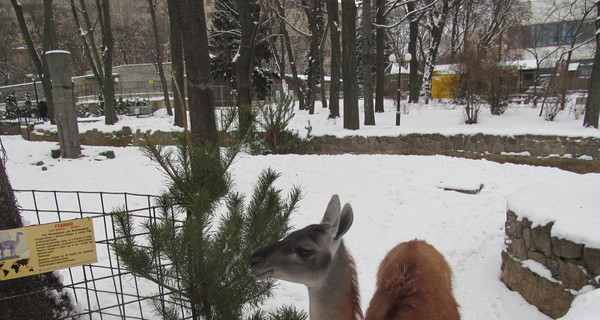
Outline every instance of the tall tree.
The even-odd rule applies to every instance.
[[[179,0],[167,0],[170,28],[170,37],[171,59],[171,78],[174,101],[174,124],[180,127],[187,127],[186,98],[184,79],[184,62],[182,36],[180,17]]]
[[[344,98],[344,128],[354,130],[359,129],[358,87],[357,82],[356,44],[356,19],[357,9],[355,0],[342,0],[342,51],[343,49],[342,62],[343,92]]]
[[[87,59],[98,85],[102,92],[105,103],[104,109],[105,115],[105,124],[110,125],[115,124],[118,120],[114,104],[114,81],[112,76],[114,44],[112,30],[109,0],[96,0],[95,5],[97,16],[97,22],[100,27],[102,43],[102,50],[101,57],[95,42],[95,23],[93,23],[86,5],[85,0],[79,0],[79,8],[74,1],[70,2],[74,21],[78,29],[81,30],[80,35]],[[85,26],[81,25],[79,14],[84,20]]]
[[[428,8],[425,12],[425,17],[424,25],[429,34],[429,40],[426,46],[425,64],[423,74],[423,79],[420,96],[427,104],[431,97],[431,83],[434,69],[436,62],[445,26],[451,9],[460,3],[461,0],[428,0],[424,2]]]
[[[163,67],[163,60],[161,46],[157,23],[155,7],[156,7],[156,0],[148,0],[148,7],[151,18],[151,21],[153,33],[155,56],[155,63],[158,70],[160,80],[163,91],[164,100],[168,115],[172,116],[173,114],[171,107],[169,95],[169,90]]]
[[[321,44],[324,34],[325,28],[323,13],[323,4],[321,0],[302,0],[302,4],[307,17],[308,25],[311,35],[309,38],[310,46],[310,50],[307,57],[308,61],[307,80],[307,90],[305,98],[307,102],[305,102],[310,114],[314,114],[315,101],[317,93],[317,84],[319,76],[320,67],[322,63],[320,57],[322,56],[320,52],[322,47]]]
[[[276,9],[281,28],[279,29],[281,30],[286,50],[290,64],[290,68],[292,72],[293,88],[297,97],[300,111],[306,109],[304,96],[305,96],[303,87],[298,76],[297,65],[295,56],[289,34],[286,27],[287,21],[286,23],[285,17],[286,13],[284,4],[279,0],[275,0]],[[328,4],[331,1],[327,1]]]
[[[339,90],[341,59],[340,36],[340,25],[338,7],[338,1],[326,1],[328,18],[330,26],[329,29],[330,33],[331,55],[330,85],[329,104],[330,113],[329,118],[336,118],[340,116],[339,105]]]
[[[114,42],[112,31],[110,11],[110,0],[96,0],[97,7],[99,14],[99,19],[102,35],[102,42],[103,50],[102,54],[104,70],[104,87],[103,93],[105,101],[104,112],[105,110],[105,124],[110,125],[115,124],[118,120],[116,113],[114,101],[114,83],[112,75],[113,54]]]
[[[596,31],[595,36],[596,48],[588,93],[583,124],[586,127],[599,128],[600,106],[600,1],[596,1],[595,5],[597,12],[597,16],[595,22]]]
[[[386,29],[382,27],[386,22],[386,0],[376,0],[376,16],[375,21],[378,27],[376,29],[376,57],[375,61],[376,67],[376,81],[375,104],[375,112],[384,112],[384,97],[385,75],[385,45]]]
[[[236,0],[241,30],[240,44],[236,55],[233,61],[236,75],[239,115],[239,130],[242,135],[246,134],[251,128],[251,123],[253,122],[252,103],[252,72],[254,65],[254,55],[256,47],[256,38],[255,34],[257,26],[257,20],[254,20],[257,16],[258,5],[255,0]]]
[[[419,75],[419,67],[417,46],[419,35],[419,24],[421,15],[416,12],[415,3],[411,1],[407,3],[407,13],[409,21],[409,37],[408,52],[411,56],[409,72],[409,103],[418,103],[420,86]]]
[[[362,59],[363,90],[364,108],[364,117],[365,115],[364,124],[367,125],[375,125],[375,120],[373,98],[373,84],[372,63],[373,63],[372,36],[373,27],[372,20],[372,9],[371,0],[363,0],[362,4],[363,6],[362,29],[363,27]]]
[[[203,0],[183,0],[179,1],[180,9],[180,20],[182,28],[182,38],[187,79],[188,97],[190,113],[191,131],[193,138],[192,143],[198,146],[213,147],[216,145],[218,136],[214,107],[214,99],[212,90],[210,86],[212,81],[210,63],[208,38]]]
[[[41,80],[48,106],[50,117],[53,124],[54,122],[54,103],[52,97],[52,87],[47,65],[38,52],[35,46],[27,26],[23,12],[21,3],[17,0],[11,0],[11,4],[12,4],[23,39],[25,41],[28,52],[34,64],[38,76]],[[55,35],[55,31],[45,30],[45,34],[49,35],[46,37],[48,46],[54,45]],[[53,13],[49,12],[45,16],[49,21],[44,26],[50,28],[54,26],[53,22]],[[52,4],[50,0],[45,0],[44,9],[49,8],[51,12]]]

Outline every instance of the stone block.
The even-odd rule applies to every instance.
[[[568,287],[577,290],[579,290],[588,283],[588,277],[584,270],[578,266],[568,261],[563,268],[561,272],[561,279]]]
[[[552,237],[552,250],[553,254],[566,259],[577,259],[582,257],[583,251],[583,244],[577,244],[569,240],[561,238]]]
[[[512,239],[518,239],[522,238],[521,226],[520,226],[519,222],[515,219],[510,218],[510,211],[508,215],[509,217],[505,223],[505,233]]]
[[[519,292],[527,302],[535,306],[543,313],[553,318],[558,318],[564,316],[569,309],[574,297],[563,285],[540,276],[524,266],[519,260],[515,259],[503,250],[502,255],[502,270],[501,279],[509,289]]]
[[[538,226],[531,229],[531,238],[533,246],[531,247],[534,249],[541,252],[548,257],[550,257],[552,252],[551,234],[551,230],[554,223],[550,223],[544,226]]]
[[[521,239],[512,239],[511,243],[508,244],[508,251],[518,258],[519,259],[524,260],[528,259],[528,256],[524,241]]]
[[[546,263],[546,256],[543,254],[539,252],[535,251],[532,251],[527,254],[529,258],[535,261],[545,265]]]
[[[565,264],[566,263],[559,259],[547,259],[545,264],[547,268],[551,271],[552,275],[554,278],[558,278],[561,276],[561,272]]]
[[[590,271],[595,275],[600,275],[600,249],[588,248],[584,248],[583,251],[584,260],[586,263]]]
[[[524,241],[526,249],[528,249],[528,251],[531,247],[531,230],[528,228],[530,227],[524,227],[522,230],[522,237]]]

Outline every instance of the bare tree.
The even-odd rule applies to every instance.
[[[10,0],[13,7],[22,36],[26,44],[30,57],[34,64],[38,76],[41,80],[48,106],[51,121],[54,123],[54,103],[52,97],[52,87],[50,78],[48,68],[44,60],[40,56],[34,44],[26,23],[22,8],[22,6],[18,0]],[[50,12],[44,17],[50,20],[52,15],[52,8],[51,1],[45,0],[45,8],[50,8]],[[57,37],[48,35],[47,40],[48,38],[48,45],[53,45],[54,43],[50,41],[51,38],[53,42]],[[55,25],[50,21],[44,25],[49,28],[53,27]],[[48,30],[44,32],[49,34],[52,32]]]
[[[373,61],[372,38],[373,27],[372,20],[372,5],[371,0],[363,0],[362,4],[363,8],[363,19],[362,23],[363,33],[362,37],[363,41],[362,46],[362,64],[363,86],[364,112],[365,117],[364,122],[365,125],[375,125],[375,114],[373,99],[373,82],[372,65]]]
[[[343,52],[342,59],[342,73],[343,83],[344,105],[344,128],[354,130],[359,129],[359,120],[358,99],[357,90],[358,92],[357,78],[356,55],[356,20],[357,8],[354,0],[342,0],[342,48]]]
[[[95,42],[95,28],[84,0],[79,0],[79,8],[73,0],[70,2],[74,21],[78,29],[83,31],[80,33],[83,46],[87,59],[98,85],[102,92],[105,103],[105,124],[110,125],[115,124],[118,120],[115,109],[114,102],[114,81],[112,76],[114,43],[112,31],[109,0],[96,0],[95,5],[98,25],[100,26],[102,45],[102,52],[101,57]],[[81,25],[79,16],[80,14],[84,20],[85,28]]]
[[[170,26],[170,42],[172,67],[171,72],[172,87],[174,99],[174,121],[175,125],[186,128],[187,127],[186,98],[184,80],[184,63],[182,38],[181,23],[179,19],[180,15],[180,5],[178,0],[167,0]]]
[[[295,56],[289,33],[288,32],[286,26],[289,22],[285,19],[286,13],[284,4],[280,0],[275,0],[274,6],[275,4],[276,8],[272,9],[275,11],[280,23],[280,28],[283,38],[284,43],[290,64],[290,68],[292,72],[293,88],[294,91],[298,100],[300,110],[306,110],[304,95],[304,90],[300,80],[298,76],[297,66],[297,62]],[[328,4],[331,1],[327,1]]]
[[[598,128],[598,125],[600,113],[600,2],[596,2],[595,5],[597,12],[595,23],[595,30],[596,28],[595,37],[596,49],[594,57],[594,62],[589,87],[583,124],[586,127]]]
[[[322,63],[322,45],[325,33],[325,26],[324,19],[323,4],[321,0],[302,0],[302,4],[307,18],[309,29],[311,34],[309,38],[310,44],[310,51],[308,57],[308,79],[306,97],[306,105],[308,108],[310,114],[314,114],[314,110],[317,91],[317,83]],[[325,96],[320,98],[324,100]]]
[[[439,49],[443,34],[449,14],[453,8],[460,4],[462,0],[426,0],[425,4],[428,8],[425,12],[423,24],[429,35],[428,42],[425,47],[426,52],[425,59],[425,63],[423,73],[423,80],[420,95],[427,104],[431,97],[431,83],[435,64],[437,60]]]
[[[340,25],[338,9],[338,1],[326,1],[327,7],[328,18],[330,26],[331,59],[330,82],[329,106],[330,112],[329,118],[336,118],[340,116],[339,107],[339,87],[341,60],[340,35]]]
[[[168,115],[172,116],[173,114],[171,107],[169,95],[169,90],[164,72],[162,63],[163,63],[162,51],[160,47],[160,40],[159,36],[155,10],[156,0],[148,0],[148,7],[151,18],[151,21],[154,39],[155,59],[155,63],[158,70],[159,75],[163,92],[164,100]]]
[[[376,56],[375,60],[376,68],[375,103],[375,112],[384,112],[384,97],[385,75],[385,49],[386,29],[382,27],[386,22],[386,0],[376,0],[376,7],[375,22],[377,26],[375,38],[376,46]]]

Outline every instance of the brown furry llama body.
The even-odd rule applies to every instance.
[[[418,240],[412,240],[398,245],[389,252],[381,263],[377,277],[377,288],[366,314],[366,320],[456,320],[460,319],[457,304],[452,294],[452,275],[450,267],[440,252],[426,242]]]

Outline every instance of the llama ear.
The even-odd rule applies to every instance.
[[[340,210],[341,206],[340,205],[339,195],[333,195],[330,200],[324,215],[322,219],[321,224],[325,224],[334,227],[338,226],[337,225],[339,220]]]
[[[351,226],[353,222],[353,211],[351,205],[348,203],[346,203],[343,208],[340,214],[340,218],[338,224],[336,235],[335,234],[334,240],[338,240],[339,239],[348,231]]]

